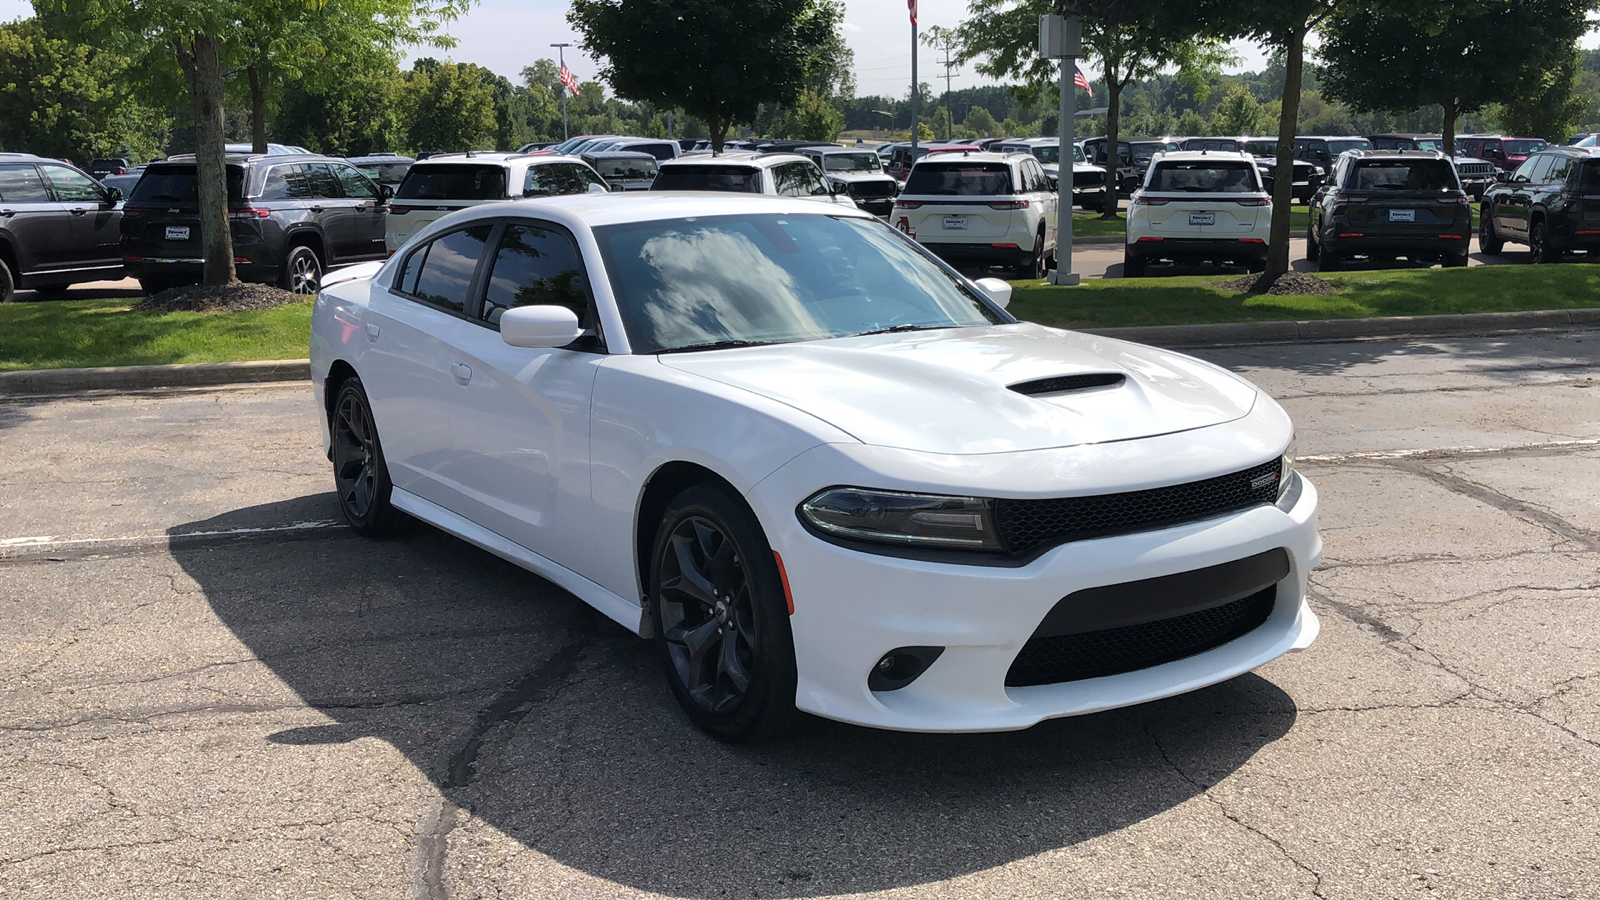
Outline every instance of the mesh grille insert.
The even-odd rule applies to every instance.
[[[1021,650],[1007,674],[1006,686],[1013,687],[1053,684],[1125,673],[1168,663],[1219,647],[1256,629],[1270,617],[1275,603],[1276,585],[1224,605],[1150,623],[1076,634],[1032,638]]]
[[[995,504],[996,527],[1010,554],[1022,556],[1072,541],[1159,529],[1276,502],[1281,461],[1275,460],[1235,473],[1186,484],[1139,491],[1078,497],[1035,500],[1000,499]]]

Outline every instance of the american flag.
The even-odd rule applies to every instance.
[[[578,83],[576,78],[566,66],[562,64],[559,77],[562,84],[568,88],[574,95],[579,93]]]
[[[1083,89],[1088,93],[1091,100],[1093,99],[1093,92],[1089,81],[1079,68],[1075,66],[1074,81],[1074,85]]]
[[[917,26],[917,0],[908,0],[908,5],[910,17],[910,21],[913,26]]]

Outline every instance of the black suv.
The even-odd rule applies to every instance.
[[[1499,254],[1507,240],[1528,245],[1533,263],[1559,262],[1565,252],[1581,250],[1594,254],[1600,251],[1600,148],[1549,147],[1530,156],[1506,181],[1491,186],[1483,197],[1480,220],[1479,248],[1486,254]]]
[[[388,189],[379,187],[346,160],[303,154],[286,155],[230,155],[226,157],[228,212],[238,277],[246,281],[277,284],[296,293],[315,294],[326,269],[359,262],[386,259],[385,232]],[[199,283],[203,267],[196,168],[191,155],[149,165],[124,206],[121,231],[122,261],[147,293],[177,285]]]
[[[1322,167],[1326,171],[1330,171],[1341,154],[1353,150],[1374,150],[1372,143],[1368,139],[1358,136],[1302,136],[1296,138],[1294,144],[1294,158],[1305,160]]]
[[[1438,151],[1345,151],[1337,160],[1327,183],[1312,200],[1307,238],[1307,259],[1319,261],[1321,271],[1336,270],[1348,257],[1363,256],[1372,259],[1393,259],[1402,256],[1414,261],[1440,261],[1447,267],[1467,266],[1472,226],[1470,202],[1462,187],[1451,159]]]
[[[16,288],[32,288],[46,295],[60,295],[70,284],[124,277],[118,242],[121,192],[104,186],[79,169],[59,161],[21,153],[0,153],[0,302],[12,300]]]

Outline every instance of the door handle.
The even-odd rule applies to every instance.
[[[325,209],[321,206],[312,206],[309,210],[315,213],[320,213]]]
[[[6,218],[13,217],[16,213],[10,209],[0,209],[0,217],[4,217]]]
[[[81,208],[75,208],[70,210],[70,213],[74,216],[78,216],[80,217],[86,215],[86,210]]]
[[[451,367],[452,374],[456,381],[464,385],[470,382],[472,375],[472,370],[467,365],[459,363],[454,363]]]
[[[378,339],[381,330],[379,325],[370,322],[366,324],[365,329],[370,341],[374,342]]]

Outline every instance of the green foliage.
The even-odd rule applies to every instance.
[[[1218,104],[1212,123],[1212,128],[1220,134],[1243,135],[1255,134],[1262,132],[1265,119],[1260,103],[1243,85],[1235,84],[1231,86]]]
[[[1595,97],[1578,93],[1579,75],[1578,58],[1574,55],[1551,65],[1547,70],[1527,73],[1522,101],[1497,104],[1488,113],[1500,130],[1510,134],[1539,137],[1559,143],[1584,119]]]
[[[407,144],[402,117],[402,95],[406,85],[396,65],[385,58],[365,68],[349,70],[341,82],[312,89],[300,84],[291,84],[287,89],[271,132],[282,142],[313,148],[320,152],[354,156],[384,151],[395,151]]]
[[[829,141],[834,141],[843,125],[843,115],[838,112],[826,97],[811,88],[807,88],[796,103],[784,110],[771,129],[771,136],[781,138]]]
[[[143,101],[129,84],[133,60],[115,51],[73,42],[47,32],[41,20],[31,19],[0,25],[0,149],[84,161],[97,156],[127,156],[143,162],[159,155],[171,129],[165,111]]]
[[[496,107],[495,75],[488,70],[471,63],[438,63],[432,60],[420,60],[406,77],[400,93],[402,107],[406,112],[406,134],[409,147],[419,152],[439,152],[495,149],[501,123]]]
[[[963,126],[974,136],[995,136],[998,126],[992,114],[982,106],[974,106],[968,112],[963,122]]]

